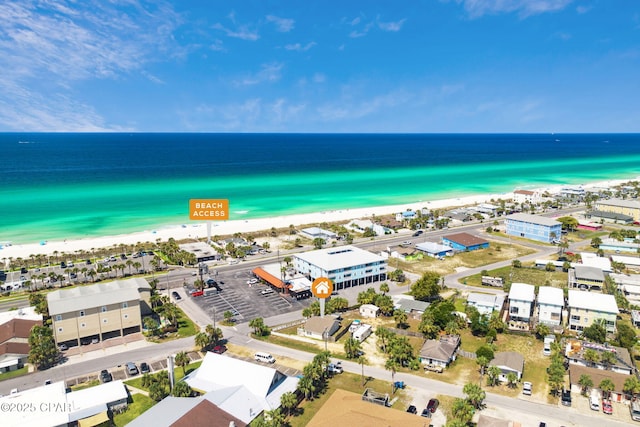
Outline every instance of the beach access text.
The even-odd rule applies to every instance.
[[[226,199],[191,199],[189,202],[189,218],[192,220],[229,220],[229,201]]]

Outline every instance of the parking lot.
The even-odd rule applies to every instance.
[[[301,310],[310,305],[313,299],[297,300],[276,291],[269,293],[261,293],[266,289],[271,289],[267,286],[259,283],[249,285],[247,282],[254,277],[250,270],[232,273],[219,273],[215,278],[221,288],[220,292],[193,298],[194,302],[213,319],[223,321],[224,312],[229,311],[235,314],[234,318],[237,323],[244,323],[258,317],[266,318],[277,315]]]

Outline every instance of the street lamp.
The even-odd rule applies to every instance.
[[[328,350],[328,332],[327,332],[329,327],[326,327],[323,332],[323,336],[325,343],[325,352],[329,351]]]

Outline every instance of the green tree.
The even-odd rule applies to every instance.
[[[53,331],[47,326],[34,325],[31,330],[28,338],[29,350],[28,361],[39,369],[44,369],[53,366],[57,360],[58,352],[53,335]]]
[[[603,397],[607,399],[610,397],[611,392],[615,390],[615,385],[611,379],[609,378],[605,378],[600,382],[599,387],[603,394]]]
[[[158,402],[168,396],[168,389],[162,384],[158,382],[152,382],[149,388],[149,397],[155,401]]]
[[[481,376],[483,376],[488,365],[490,361],[486,356],[478,356],[480,357],[476,357],[476,363],[479,367]]]
[[[552,392],[555,396],[561,390],[564,385],[564,377],[565,371],[563,366],[561,362],[559,363],[553,363],[549,366],[548,373],[548,383]]]
[[[581,389],[581,394],[586,395],[589,389],[593,387],[594,384],[592,379],[589,375],[585,374],[583,374],[579,377],[578,384],[580,385]]]
[[[326,242],[325,240],[319,237],[313,239],[313,242],[312,242],[315,249],[322,249]]]
[[[315,389],[314,383],[312,378],[304,376],[298,381],[298,391],[303,394],[306,400],[312,400]]]
[[[286,392],[281,395],[280,401],[282,409],[285,411],[287,415],[291,415],[293,411],[296,407],[298,403],[298,400],[296,396],[293,392]]]
[[[389,285],[385,282],[383,282],[380,286],[380,292],[384,294],[388,293],[390,289],[389,290]]]
[[[513,372],[509,372],[506,377],[508,386],[510,388],[515,388],[515,387],[517,383],[518,379],[517,375]]]
[[[492,348],[488,345],[483,345],[476,350],[476,357],[481,358],[479,357],[484,357],[489,361],[493,360],[494,356],[494,352]]]
[[[345,342],[344,346],[344,350],[347,358],[350,359],[357,358],[361,350],[361,345],[360,341],[359,341],[354,338],[348,338]]]
[[[640,380],[634,375],[632,375],[625,380],[623,387],[623,391],[628,394],[634,397],[639,394],[640,394]]]
[[[205,351],[206,348],[210,345],[211,341],[210,336],[204,332],[199,332],[199,333],[195,335],[194,339],[195,341],[195,345],[201,349],[201,351]]]
[[[483,402],[486,397],[486,393],[478,384],[472,383],[466,383],[463,388],[463,392],[466,396],[466,400],[476,409],[481,409],[483,405]]]
[[[176,383],[172,392],[172,395],[176,397],[190,397],[193,393],[193,391],[189,385],[184,381],[178,381],[180,382]]]
[[[366,289],[366,290],[359,293],[358,294],[357,299],[357,303],[361,305],[366,304],[373,304],[377,295],[377,294],[374,288],[371,287]]]
[[[421,278],[416,281],[411,287],[410,294],[414,296],[416,300],[427,301],[433,300],[438,297],[441,289],[440,284],[440,275],[432,271],[428,271],[423,274]]]
[[[380,347],[383,351],[383,353],[387,353],[387,346],[386,344],[388,339],[389,339],[395,334],[388,329],[382,326],[378,326],[375,331],[375,334],[378,339],[381,343]]]
[[[374,301],[374,305],[376,305],[380,310],[382,314],[387,315],[393,313],[394,309],[394,303],[392,299],[389,295],[382,295],[380,294],[375,297]]]
[[[615,339],[617,345],[626,348],[630,351],[635,345],[637,340],[635,332],[633,328],[629,324],[625,322],[619,321],[617,325],[617,331]]]
[[[594,248],[599,248],[599,247],[602,243],[602,241],[600,237],[595,237],[591,239],[591,246]]]
[[[158,335],[160,326],[158,322],[152,317],[148,316],[144,318],[143,324],[145,329],[147,329],[152,336]]]
[[[607,368],[616,363],[617,358],[614,352],[612,351],[603,351],[600,355],[601,363],[607,367]]]
[[[535,331],[536,337],[541,340],[546,336],[550,334],[550,329],[547,325],[542,323],[538,323],[536,326]]]
[[[499,375],[500,377],[501,372],[500,368],[494,365],[493,365],[488,368],[487,373],[487,385],[491,386],[495,386],[500,384]]]
[[[258,336],[265,336],[269,334],[270,333],[270,329],[264,324],[264,319],[260,317],[252,319],[249,323],[249,327],[250,327],[254,329],[254,334]]]
[[[451,410],[455,421],[459,422],[461,424],[447,424],[448,427],[451,426],[451,427],[466,426],[471,422],[474,412],[474,408],[466,399],[456,398],[453,403]]]
[[[47,299],[45,295],[39,292],[29,293],[29,304],[34,307],[34,311],[39,314],[43,316],[44,318],[48,318],[49,316]]]
[[[583,329],[583,333],[584,337],[592,341],[599,343],[604,343],[606,339],[606,331],[601,322],[595,322],[588,327]]]
[[[392,387],[392,393],[396,392],[395,391],[395,375],[399,366],[399,365],[394,359],[390,358],[385,362],[385,369],[390,371],[391,372],[392,380],[391,379]]]
[[[181,351],[176,354],[175,359],[175,364],[178,366],[182,367],[183,375],[184,377],[186,374],[186,367],[190,360],[186,352],[185,351]]]
[[[397,327],[404,327],[407,325],[408,317],[407,313],[403,310],[401,309],[397,309],[393,311],[393,316],[396,323]]]
[[[599,362],[600,360],[600,353],[593,349],[589,348],[584,351],[583,356],[584,360],[591,363],[591,364],[595,364]]]
[[[578,221],[576,218],[569,216],[565,216],[563,217],[557,218],[557,222],[558,221],[563,224],[562,225],[562,229],[569,231],[574,231],[576,230],[578,225]]]

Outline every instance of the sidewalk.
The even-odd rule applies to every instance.
[[[158,344],[147,342],[145,339],[132,342],[91,351],[86,351],[75,355],[65,356],[67,359],[65,366],[88,361],[102,358],[106,356],[120,354],[127,351],[153,346]]]

